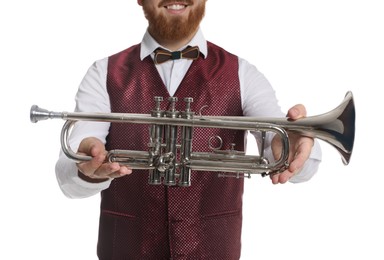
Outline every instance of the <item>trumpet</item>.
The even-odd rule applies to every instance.
[[[62,119],[66,121],[62,129],[60,137],[62,150],[67,157],[77,162],[91,161],[91,156],[80,155],[72,150],[69,143],[69,138],[71,130],[77,121],[113,122],[149,125],[149,142],[147,151],[124,150],[110,150],[107,155],[107,161],[120,163],[134,169],[149,169],[149,184],[157,184],[187,186],[191,185],[191,171],[207,171],[220,172],[219,177],[251,178],[251,174],[272,175],[283,171],[288,168],[289,144],[288,134],[293,133],[312,138],[316,138],[333,146],[339,153],[344,165],[348,165],[352,154],[355,132],[355,109],[352,91],[348,91],[343,100],[338,106],[329,112],[292,121],[287,118],[261,118],[238,116],[207,116],[197,115],[190,109],[193,98],[185,98],[185,111],[180,112],[175,109],[176,97],[169,97],[170,107],[167,111],[161,110],[160,105],[163,100],[163,97],[154,97],[155,105],[150,114],[114,113],[60,112],[55,112],[40,108],[36,104],[30,108],[30,119],[33,123],[48,119]],[[259,150],[259,155],[247,155],[242,151],[234,150],[234,143],[229,150],[221,150],[222,139],[218,136],[209,137],[207,144],[212,152],[196,152],[192,150],[193,131],[194,127],[211,128],[219,128],[261,132],[261,146]],[[279,158],[270,162],[264,155],[266,133],[273,133],[281,138],[282,150]],[[179,134],[177,128],[181,128],[180,145],[177,141]],[[212,145],[214,140],[219,140],[219,146]]]

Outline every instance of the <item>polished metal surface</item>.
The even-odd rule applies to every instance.
[[[297,120],[291,121],[286,118],[265,118],[222,116],[209,116],[195,115],[190,108],[192,98],[185,98],[185,111],[175,111],[176,96],[168,99],[171,104],[169,111],[162,111],[160,107],[161,97],[155,97],[155,108],[149,114],[64,112],[54,112],[42,109],[35,105],[30,108],[30,120],[34,123],[42,120],[59,118],[66,121],[61,132],[61,145],[64,152],[70,159],[78,162],[90,160],[92,157],[76,154],[71,148],[68,141],[72,127],[78,121],[118,122],[123,123],[146,124],[150,125],[149,151],[111,150],[107,156],[109,161],[127,165],[133,169],[149,169],[149,184],[158,184],[188,186],[192,185],[190,179],[192,170],[222,172],[219,176],[240,178],[248,177],[252,174],[271,175],[282,171],[288,167],[289,143],[288,134],[293,133],[322,140],[331,145],[340,153],[342,161],[346,166],[349,162],[352,154],[355,132],[355,108],[352,92],[348,92],[340,105],[328,112],[320,115],[307,117]],[[211,147],[213,152],[192,152],[193,132],[193,127],[217,128],[256,131],[261,133],[262,139],[260,155],[247,155],[232,148],[228,150],[222,150]],[[264,155],[264,142],[266,133],[273,133],[279,136],[283,147],[279,159],[270,162]],[[181,129],[181,144],[177,143],[179,126]],[[207,142],[210,148],[209,140]]]

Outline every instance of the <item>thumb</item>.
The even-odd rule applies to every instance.
[[[301,118],[306,117],[307,113],[305,106],[301,104],[298,104],[292,107],[288,110],[287,117],[292,120],[296,120]]]

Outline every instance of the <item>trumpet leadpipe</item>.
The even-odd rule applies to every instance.
[[[182,112],[176,111],[174,106],[175,98],[171,98],[171,109],[167,111],[160,110],[160,102],[163,98],[155,97],[156,107],[150,114],[118,113],[59,112],[48,111],[33,104],[30,111],[30,120],[34,123],[48,119],[61,119],[66,121],[61,132],[61,145],[64,152],[70,159],[80,162],[90,160],[92,157],[76,154],[69,145],[69,134],[73,126],[77,121],[114,122],[121,123],[144,124],[150,125],[150,138],[148,151],[113,150],[108,155],[109,160],[128,165],[133,169],[146,169],[150,170],[149,184],[160,184],[163,177],[166,185],[174,185],[177,178],[180,186],[189,186],[191,170],[202,171],[212,171],[231,172],[236,174],[243,173],[247,175],[251,173],[272,174],[280,171],[288,167],[287,163],[289,150],[289,133],[297,134],[322,140],[331,145],[340,153],[343,162],[346,166],[350,161],[353,148],[355,132],[355,107],[352,92],[347,92],[342,103],[332,110],[320,115],[307,117],[293,121],[286,118],[261,118],[238,116],[207,116],[195,115],[190,109],[191,98],[186,98],[187,108]],[[233,151],[201,153],[192,151],[193,137],[193,131],[194,127],[209,128],[216,128],[252,131],[261,131],[263,138],[267,132],[271,132],[280,137],[282,144],[282,149],[280,157],[271,163],[263,157],[263,150],[258,157],[239,154]],[[182,133],[181,144],[177,144],[179,127]],[[180,147],[180,154],[177,153]]]

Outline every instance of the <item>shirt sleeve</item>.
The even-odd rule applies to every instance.
[[[263,74],[253,65],[241,58],[239,58],[239,75],[242,101],[242,105],[244,116],[257,117],[285,117],[285,113],[281,110],[274,90],[269,82]],[[315,140],[310,157],[309,158],[300,172],[290,179],[290,182],[295,183],[307,181],[312,178],[317,171],[322,158],[321,149],[317,140]],[[266,138],[266,144],[264,153],[268,160],[273,161],[274,159],[272,154],[271,143],[274,134],[268,134]],[[254,135],[259,148],[260,146],[260,133],[256,132],[250,132]]]
[[[106,57],[105,59],[97,61],[89,68],[79,87],[75,99],[76,103],[75,112],[91,112],[110,113],[110,106],[109,97],[106,88],[106,78],[108,61]],[[60,151],[59,157],[55,167],[56,175],[59,186],[64,194],[70,198],[82,198],[92,196],[109,187],[110,181],[98,183],[91,183],[81,179],[78,175],[78,170],[76,164],[73,160],[68,159],[64,153]],[[98,138],[105,144],[110,124],[107,122],[97,122],[77,121],[71,132],[69,138],[69,145],[73,151],[77,151],[79,144],[84,138],[92,136]]]

